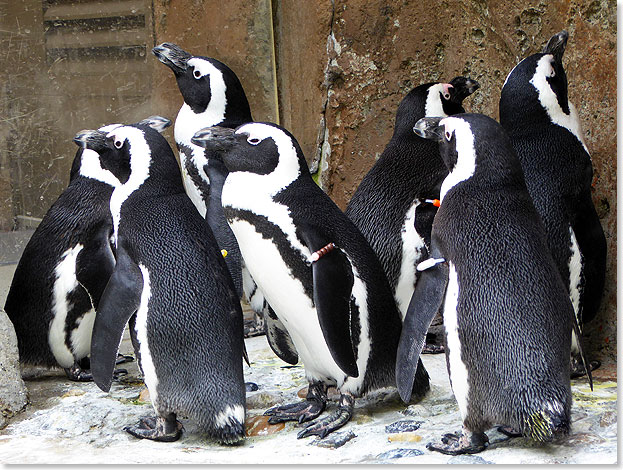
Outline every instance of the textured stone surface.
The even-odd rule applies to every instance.
[[[194,423],[183,419],[184,433],[179,441],[166,444],[139,440],[122,431],[123,427],[153,413],[151,403],[146,403],[135,362],[124,364],[130,373],[122,381],[113,383],[110,394],[102,392],[92,383],[70,383],[61,371],[48,372],[26,381],[32,404],[0,432],[0,462],[7,464],[22,463],[96,463],[119,464],[150,463],[175,464],[196,463],[278,464],[396,463],[503,463],[508,464],[541,463],[613,463],[617,460],[616,381],[597,382],[593,393],[583,380],[573,381],[572,433],[568,437],[546,445],[539,445],[523,438],[511,439],[494,430],[488,431],[490,447],[476,456],[452,457],[428,451],[425,444],[439,439],[442,434],[460,429],[459,410],[449,387],[444,355],[426,355],[422,359],[431,377],[432,388],[423,400],[407,407],[401,402],[395,389],[382,389],[356,401],[353,419],[321,443],[315,438],[296,439],[302,426],[292,422],[269,426],[261,415],[267,408],[297,400],[297,392],[306,383],[303,367],[286,367],[270,350],[263,336],[245,339],[252,366],[245,366],[245,379],[259,384],[259,391],[247,393],[247,429],[249,435],[241,445],[229,447],[219,445],[198,434]],[[422,423],[417,430],[390,434],[385,431],[388,426],[405,421],[417,421]],[[124,354],[132,349],[126,338],[120,348]],[[332,413],[338,403],[332,399],[325,412]],[[401,436],[403,440],[389,440]]]
[[[20,369],[17,344],[17,340],[13,326],[4,310],[0,308],[0,429],[6,425],[8,419],[24,409],[28,401],[26,388],[20,374]]]

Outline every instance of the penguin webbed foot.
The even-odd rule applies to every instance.
[[[425,344],[422,350],[421,354],[438,354],[443,353],[445,352],[445,348],[443,345],[439,345],[432,343],[425,343]]]
[[[297,421],[301,423],[312,420],[320,415],[324,410],[327,402],[310,398],[300,402],[274,407],[268,410],[263,414],[270,417],[267,423],[272,424],[288,421]]]
[[[116,360],[116,365],[118,365],[129,362],[133,362],[134,361],[134,357],[129,355],[118,354]]]
[[[442,436],[440,443],[431,443],[427,444],[426,448],[432,451],[436,451],[448,455],[474,454],[482,451],[486,449],[489,443],[489,439],[485,433],[472,432],[464,428],[456,433],[449,433]]]
[[[251,392],[256,391],[260,388],[259,387],[256,383],[252,382],[245,382],[245,391],[247,392]]]
[[[497,428],[498,432],[499,432],[510,438],[513,438],[520,437],[523,435],[521,432],[510,426],[500,426]]]
[[[309,384],[307,396],[305,401],[274,407],[268,410],[263,414],[270,417],[267,423],[272,424],[288,421],[297,421],[301,423],[309,421],[319,416],[324,410],[326,406],[327,398],[326,392],[327,388],[322,382]]]
[[[571,357],[570,366],[570,378],[575,379],[586,375],[586,371],[583,364],[581,357],[579,353],[572,353]],[[587,366],[591,372],[595,370],[601,366],[601,361],[597,360],[588,361]]]
[[[171,442],[176,441],[181,437],[183,429],[183,425],[176,419],[175,414],[171,413],[165,418],[159,416],[153,417],[145,417],[140,419],[136,425],[124,427],[124,430],[135,437],[142,439],[148,439],[161,442]]]
[[[91,373],[86,371],[80,366],[78,362],[74,362],[72,366],[68,368],[64,368],[65,373],[69,380],[77,382],[86,382],[93,381],[93,377]]]
[[[351,418],[353,413],[355,398],[349,394],[341,394],[338,410],[327,417],[315,421],[311,423],[298,433],[297,438],[299,439],[313,435],[315,435],[322,439],[332,432],[344,426]]]

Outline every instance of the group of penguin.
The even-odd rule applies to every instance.
[[[432,318],[442,313],[448,373],[463,421],[461,431],[445,435],[428,448],[449,454],[476,453],[488,447],[486,430],[497,424],[504,433],[545,441],[570,430],[570,375],[591,371],[581,352],[581,328],[598,310],[605,277],[605,238],[591,199],[592,168],[576,112],[567,95],[567,78],[561,61],[569,35],[564,30],[551,38],[544,50],[521,61],[508,75],[500,96],[500,124],[485,115],[465,113],[461,102],[480,87],[475,80],[458,76],[448,83],[426,83],[410,91],[398,106],[393,136],[382,155],[364,178],[344,214],[314,182],[296,137],[276,124],[253,121],[246,96],[236,74],[216,59],[192,55],[170,42],[153,48],[154,55],[173,72],[184,101],[173,127],[180,164],[162,132],[171,122],[156,115],[130,125],[114,124],[76,134],[78,147],[68,186],[46,214],[20,259],[4,308],[15,326],[22,363],[63,368],[71,380],[91,380],[108,392],[119,362],[118,349],[126,323],[156,415],[124,429],[136,437],[165,441],[178,440],[183,429],[178,417],[193,420],[206,435],[228,445],[244,439],[245,403],[243,322],[240,299],[245,298],[264,319],[267,339],[274,353],[289,364],[303,363],[309,386],[305,400],[268,409],[271,424],[291,420],[306,423],[298,435],[324,437],[350,420],[356,398],[379,387],[396,386],[405,403],[423,397],[431,385],[420,357]],[[329,386],[341,394],[335,411],[323,418]]]

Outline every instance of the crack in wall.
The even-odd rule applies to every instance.
[[[316,183],[324,190],[326,190],[327,177],[322,174],[328,167],[329,160],[331,155],[331,147],[329,141],[329,132],[327,124],[327,112],[330,97],[332,93],[331,65],[336,55],[339,55],[339,45],[336,40],[333,31],[335,15],[335,1],[331,0],[332,9],[331,14],[330,25],[326,48],[327,54],[327,60],[324,73],[325,80],[323,84],[326,88],[326,92],[322,110],[316,142],[316,151],[314,157],[310,166],[310,170]]]

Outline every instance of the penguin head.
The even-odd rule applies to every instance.
[[[225,121],[233,122],[237,125],[242,122],[247,122],[252,120],[248,101],[238,77],[231,69],[221,62],[212,58],[192,55],[175,44],[166,42],[153,48],[152,52],[159,60],[173,71],[180,91],[186,103],[196,115],[206,112],[209,108],[216,113],[222,113]]]
[[[196,133],[191,142],[195,144],[213,151],[217,158],[221,158],[230,173],[238,172],[251,173],[265,175],[278,173],[289,181],[293,181],[302,173],[310,174],[301,149],[295,138],[285,129],[273,123],[253,122],[239,126],[235,130],[218,127],[205,128]]]
[[[413,130],[418,136],[438,142],[441,156],[450,173],[442,185],[441,200],[450,188],[472,177],[478,169],[479,173],[487,173],[487,179],[499,181],[523,178],[520,165],[509,138],[503,128],[494,120],[482,114],[461,114],[444,118],[437,117],[420,119],[415,125]]]
[[[507,77],[501,93],[500,104],[500,120],[503,125],[520,125],[522,120],[529,120],[531,124],[541,121],[555,121],[557,117],[562,114],[569,116],[571,111],[568,99],[568,87],[567,78],[562,61],[568,38],[567,31],[562,31],[551,38],[541,53],[534,54],[526,58],[514,67]]]
[[[462,104],[463,100],[479,88],[479,82],[469,78],[457,76],[448,83],[428,83],[420,85],[409,92],[401,102],[397,111],[395,125],[394,136],[413,136],[413,126],[421,117],[442,117],[465,112]]]
[[[88,164],[93,158],[97,158],[101,170],[111,174],[121,184],[127,183],[133,170],[136,166],[149,167],[151,151],[144,152],[149,146],[145,137],[146,133],[152,142],[151,147],[163,148],[168,145],[160,133],[171,124],[171,120],[158,116],[152,116],[131,125],[115,124],[107,125],[95,130],[82,130],[72,140],[82,149],[82,158],[81,173],[83,172],[82,167]],[[135,163],[131,162],[134,154],[135,160],[145,159],[145,162]]]

